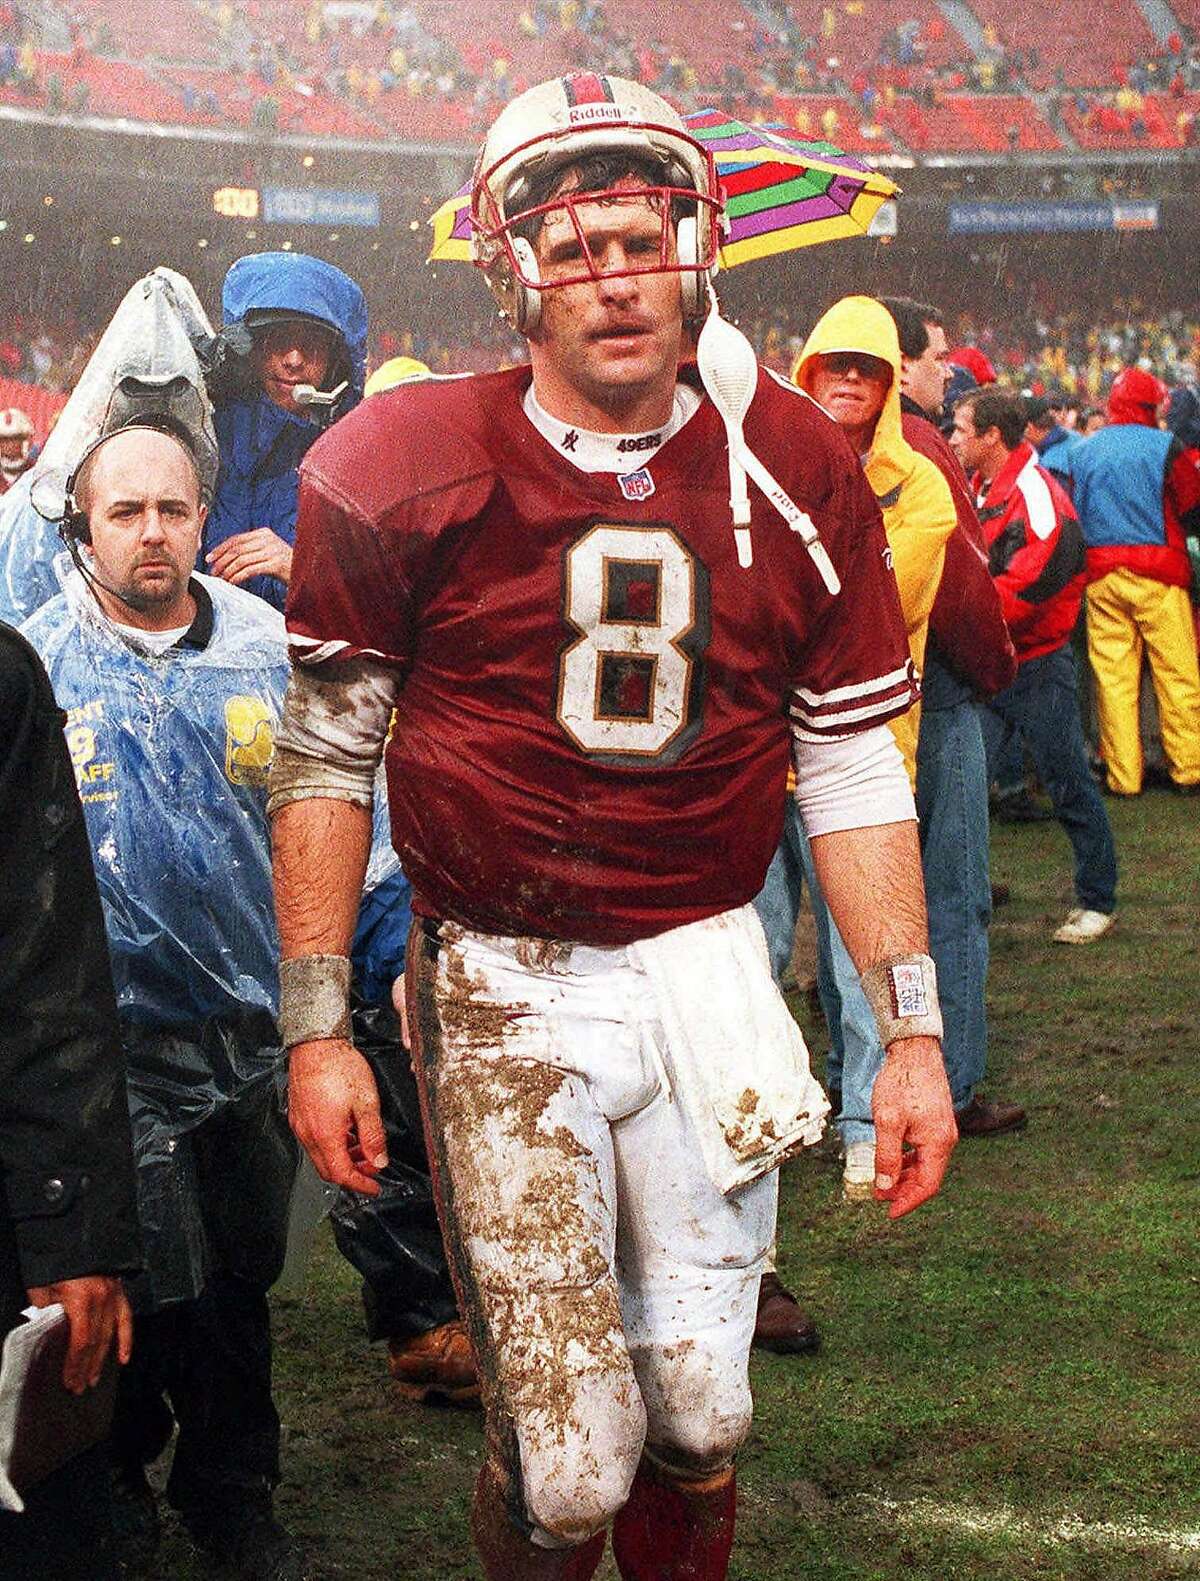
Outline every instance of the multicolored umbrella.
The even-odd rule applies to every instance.
[[[771,128],[748,124],[715,110],[701,110],[684,117],[692,135],[712,152],[725,193],[729,230],[720,255],[725,268],[773,254],[866,233],[879,207],[900,190],[890,179],[825,142],[794,140]],[[429,260],[470,260],[469,184],[440,207],[430,220],[434,235]]]
[[[893,181],[825,141],[797,141],[767,127],[749,125],[714,110],[704,110],[685,117],[692,135],[712,152],[725,193],[729,230],[720,255],[725,268],[773,254],[865,234],[879,208],[900,190]]]

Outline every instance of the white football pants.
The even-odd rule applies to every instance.
[[[678,1477],[705,1478],[728,1464],[750,1428],[748,1365],[760,1276],[774,1237],[777,1171],[725,1197],[707,1176],[693,1132],[660,1074],[663,1035],[646,980],[621,950],[474,935],[455,924],[416,923],[411,940],[408,985],[414,1052],[449,1257],[481,1369],[490,1453],[506,1483],[510,1514],[535,1542],[552,1547],[577,1544],[605,1526],[625,1502],[643,1450]]]

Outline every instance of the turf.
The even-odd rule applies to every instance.
[[[1053,946],[1048,935],[1071,903],[1067,843],[1056,823],[994,828],[993,876],[1014,892],[994,923],[988,1092],[1026,1102],[1031,1124],[1023,1135],[960,1144],[942,1197],[893,1227],[873,1205],[850,1208],[839,1201],[839,1161],[828,1143],[785,1171],[780,1224],[780,1271],[822,1323],[824,1346],[814,1359],[754,1358],[757,1420],[741,1461],[741,1515],[731,1575],[741,1581],[1009,1581],[1143,1581],[1200,1573],[1200,1063],[1196,1021],[1200,871],[1200,803],[1150,792],[1135,802],[1109,803],[1122,866],[1119,926],[1088,948]],[[317,1581],[441,1581],[478,1574],[468,1548],[465,1511],[482,1441],[474,1414],[409,1407],[391,1397],[381,1355],[364,1344],[355,1279],[322,1234],[302,1298],[276,1301],[278,1396],[287,1440],[280,1512],[309,1548]],[[186,1581],[209,1574],[171,1526],[155,1574]],[[801,1000],[797,1010],[816,1052],[825,1042]]]

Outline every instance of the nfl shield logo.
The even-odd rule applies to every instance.
[[[655,493],[655,484],[647,468],[643,467],[632,473],[618,476],[618,482],[624,497],[631,501],[640,501],[648,498]]]

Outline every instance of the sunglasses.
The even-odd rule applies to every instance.
[[[866,380],[889,379],[892,371],[888,361],[865,353],[846,351],[821,354],[821,365],[824,370],[835,375],[844,375],[853,370]]]

